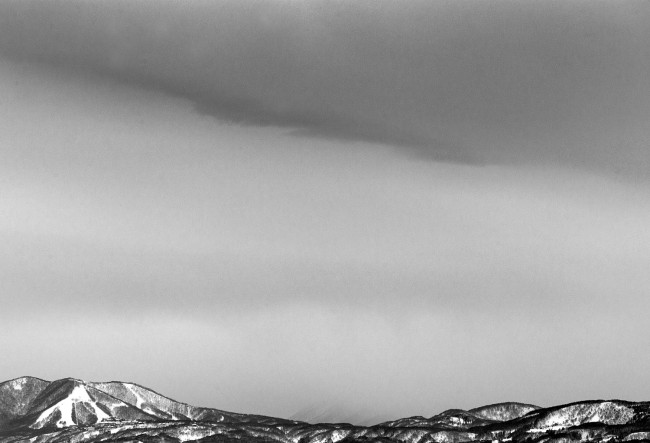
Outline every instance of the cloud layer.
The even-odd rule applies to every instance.
[[[30,1],[0,1],[0,325],[0,372],[9,377],[30,374],[52,379],[69,376],[98,380],[123,379],[139,382],[184,401],[226,409],[289,416],[317,401],[344,405],[367,416],[430,415],[441,410],[511,400],[551,405],[586,398],[647,398],[648,336],[650,245],[650,194],[647,181],[634,179],[648,174],[648,2],[419,2],[304,2]],[[601,171],[624,173],[623,181]]]
[[[192,99],[198,112],[238,123],[292,128],[296,134],[386,143],[423,158],[474,163],[553,162],[567,165],[646,174],[649,169],[647,116],[650,111],[649,54],[646,42],[650,39],[650,5],[645,1],[607,2],[457,2],[344,2],[240,1],[183,3],[168,1],[63,2],[15,1],[0,5],[0,50],[7,55],[47,61],[100,73]]]

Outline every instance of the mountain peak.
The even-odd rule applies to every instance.
[[[37,377],[29,376],[22,376],[0,383],[0,387],[8,384],[14,386],[23,386],[27,384],[36,383],[50,383],[46,381]]]
[[[470,409],[468,412],[472,413],[482,418],[498,421],[506,421],[515,419],[523,416],[534,410],[540,409],[539,406],[529,404],[514,402],[503,402]]]
[[[66,379],[65,382],[72,382],[72,386],[65,390],[66,396],[56,403],[48,407],[39,414],[35,421],[30,427],[37,429],[47,427],[53,424],[58,428],[79,425],[91,424],[111,420],[112,417],[102,408],[103,404],[98,404],[88,391],[87,387],[81,381],[74,379]]]

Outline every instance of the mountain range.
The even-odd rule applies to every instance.
[[[353,443],[513,442],[595,442],[650,441],[650,402],[634,402],[618,400],[591,400],[544,408],[528,404],[511,402],[495,404],[467,410],[452,409],[430,417],[417,416],[397,419],[369,426],[361,426],[344,423],[313,423],[192,406],[171,399],[135,383],[115,382],[88,382],[72,378],[48,381],[33,377],[23,377],[0,383],[0,443],[64,443],[103,442],[140,443],[162,442],[233,443],[239,442],[264,443]]]

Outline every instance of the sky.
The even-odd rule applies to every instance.
[[[51,380],[66,377],[137,382],[181,401],[233,411],[309,419],[314,410],[327,410],[331,420],[365,422],[514,400],[546,406],[584,399],[613,398],[648,400],[650,273],[650,1],[291,1],[20,1],[0,2],[0,353],[0,379],[31,375]]]

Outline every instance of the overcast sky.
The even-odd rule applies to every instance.
[[[311,408],[333,408],[337,419],[358,420],[434,413],[502,401],[518,401],[547,405],[589,398],[649,399],[650,278],[650,1],[289,1],[177,1],[45,2],[24,0],[0,2],[0,324],[0,379],[22,376],[134,381],[191,404],[288,417]]]

